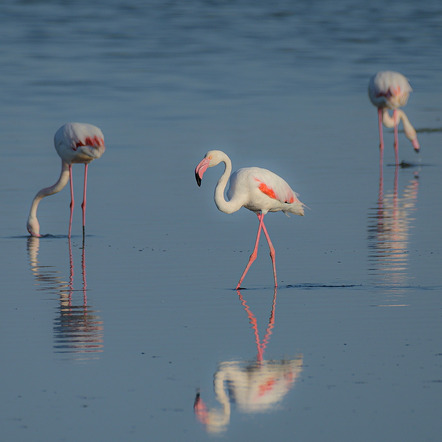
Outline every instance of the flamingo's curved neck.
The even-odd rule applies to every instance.
[[[218,401],[223,407],[223,415],[228,419],[230,416],[231,411],[231,407],[229,397],[226,392],[226,387],[225,383],[226,379],[226,374],[224,369],[220,369],[215,375],[214,380],[214,388],[216,397]]]
[[[402,120],[405,136],[411,141],[416,140],[417,136],[416,132],[405,113],[400,109],[396,109],[397,119],[397,125]],[[383,123],[385,127],[392,128],[395,124],[394,119],[388,112],[387,108],[384,108],[383,113]]]
[[[224,155],[221,161],[225,166],[224,172],[218,181],[217,185],[215,189],[214,198],[216,204],[219,210],[225,213],[229,214],[234,212],[240,209],[242,205],[233,199],[229,201],[226,200],[224,195],[226,186],[232,171],[232,164],[230,158],[226,155]]]
[[[62,166],[60,176],[57,182],[52,186],[45,188],[41,189],[35,196],[31,206],[27,223],[28,231],[34,236],[39,236],[39,226],[37,216],[37,209],[40,202],[44,197],[49,196],[58,192],[62,190],[66,185],[69,180],[70,174],[70,165],[62,160]]]

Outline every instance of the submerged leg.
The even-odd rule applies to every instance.
[[[378,108],[378,119],[379,133],[380,143],[379,147],[380,151],[380,167],[382,167],[383,161],[383,151],[384,147],[383,138],[383,130],[382,126],[383,122],[383,112],[382,108]]]
[[[87,180],[88,164],[85,164],[84,179],[84,184],[83,201],[81,206],[82,208],[82,213],[83,233],[83,238],[85,234],[85,224],[86,204],[86,196],[87,184]]]
[[[262,215],[257,215],[260,220],[260,224],[262,224],[262,228],[266,237],[269,246],[270,252],[270,256],[272,260],[273,271],[274,279],[274,286],[277,287],[276,265],[275,262],[275,250],[272,243],[263,220],[264,219],[264,215],[260,214]]]
[[[72,219],[73,218],[74,202],[73,182],[72,169],[72,165],[69,165],[70,188],[71,200],[70,207],[70,211],[69,230],[68,235],[69,239],[71,237]]]
[[[394,131],[394,140],[395,160],[395,164],[397,165],[399,164],[398,145],[398,124],[397,111],[395,108],[393,111]]]
[[[256,238],[254,249],[251,255],[250,255],[248,263],[237,285],[236,289],[238,290],[240,287],[244,278],[256,257],[257,257],[257,253],[262,226],[261,220],[259,214],[258,217],[260,221]]]

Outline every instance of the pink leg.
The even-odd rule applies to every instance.
[[[73,184],[72,169],[72,165],[69,165],[70,185],[71,200],[70,207],[70,212],[69,231],[68,236],[70,239],[71,235],[72,221],[73,216],[74,204],[74,199]]]
[[[394,139],[395,159],[395,164],[397,165],[399,164],[398,145],[398,129],[397,114],[397,110],[395,109],[393,110],[394,130]]]
[[[254,249],[251,255],[250,256],[248,263],[236,287],[237,291],[240,287],[244,278],[255,259],[256,259],[260,236],[262,228],[261,218],[260,220],[259,226],[258,230],[255,243]],[[260,218],[259,216],[258,214],[258,218]]]
[[[84,178],[83,197],[83,201],[81,205],[81,207],[83,211],[83,236],[84,234],[84,228],[86,225],[86,199],[87,179],[87,172],[88,164],[85,164],[84,167]]]
[[[83,223],[83,236],[85,232],[85,224],[86,204],[86,196],[87,184],[87,180],[88,164],[85,164],[84,179],[84,184],[83,201],[81,207],[82,207]]]
[[[270,256],[272,260],[273,269],[274,281],[274,286],[277,287],[276,265],[275,262],[275,250],[271,241],[265,225],[263,219],[264,219],[264,215],[258,215],[261,224],[269,246],[270,252]]]
[[[379,149],[380,147],[380,166],[382,169],[383,161],[383,152],[384,148],[383,137],[383,127],[382,129],[383,112],[382,108],[378,108],[378,120],[379,130],[380,144]]]

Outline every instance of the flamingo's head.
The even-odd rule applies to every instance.
[[[225,159],[225,155],[222,151],[216,150],[208,151],[202,161],[196,166],[195,171],[195,176],[198,186],[200,186],[204,174],[206,170],[210,167],[216,166]]]
[[[40,233],[40,228],[38,220],[35,216],[33,217],[30,216],[28,219],[27,224],[27,229],[31,236],[36,237],[41,237]]]
[[[419,153],[420,149],[420,147],[417,137],[416,138],[412,140],[412,144],[416,153]]]

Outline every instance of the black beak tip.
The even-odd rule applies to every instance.
[[[202,181],[200,177],[196,172],[195,174],[195,178],[198,186],[200,187],[201,185],[201,181]]]

